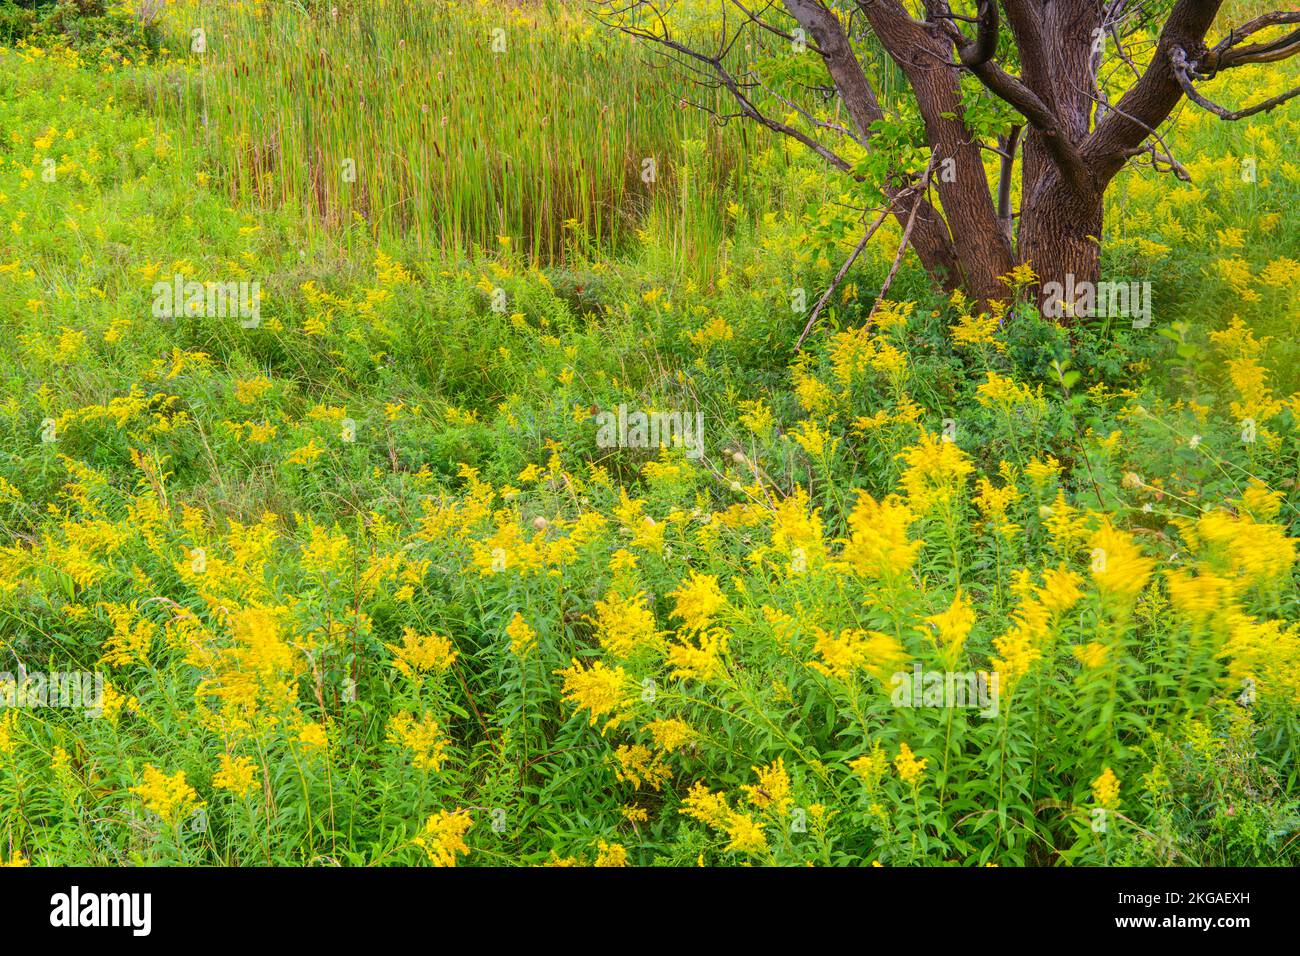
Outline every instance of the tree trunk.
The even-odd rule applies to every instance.
[[[1031,193],[1023,197],[1020,215],[1018,247],[1021,261],[1029,263],[1039,277],[1039,304],[1048,302],[1048,284],[1058,284],[1066,293],[1064,319],[1068,321],[1087,284],[1092,284],[1094,291],[1099,279],[1100,240],[1103,222],[1103,201],[1101,192],[1083,196],[1068,184],[1057,169],[1048,166],[1036,179]]]
[[[1188,63],[1209,55],[1208,77],[1221,67],[1269,61],[1293,54],[1297,44],[1285,36],[1269,44],[1241,44],[1262,28],[1297,22],[1279,14],[1255,19],[1208,52],[1204,41],[1223,0],[1173,0],[1148,64],[1141,69],[1123,49],[1116,52],[1139,77],[1116,103],[1110,103],[1098,78],[1109,42],[1121,42],[1120,5],[1096,0],[979,0],[975,17],[952,14],[948,0],[922,0],[923,12],[898,0],[855,0],[854,6],[912,90],[931,154],[932,178],[924,195],[905,192],[911,180],[884,183],[896,220],[915,226],[908,238],[929,275],[946,290],[962,286],[982,307],[1008,294],[1003,278],[1019,263],[1029,263],[1040,278],[1039,303],[1061,304],[1061,320],[1083,315],[1097,294],[1105,188],[1129,159],[1140,154],[1159,126],[1190,90]],[[846,8],[819,0],[782,0],[801,28],[793,34],[736,4],[761,29],[818,53],[848,114],[852,130],[824,122],[776,94],[817,128],[837,131],[871,152],[886,114],[846,32],[853,21]],[[962,78],[968,72],[1024,119],[1019,212],[1014,245],[1010,234],[1014,138],[1004,140],[1002,174],[995,203],[983,165],[983,143],[965,120]],[[717,76],[739,101],[742,113],[812,149],[834,167],[849,173],[854,165],[811,134],[762,114],[749,95],[763,82],[728,74],[724,53],[741,34],[721,43],[716,55],[691,50],[672,38],[636,28],[632,35],[659,42]],[[1002,10],[1015,42],[1018,69],[1009,71],[997,62]],[[1259,104],[1263,110],[1287,100],[1289,94]],[[975,24],[966,33],[954,21]]]
[[[1006,287],[1002,279],[1015,265],[1010,244],[998,225],[997,212],[989,190],[981,152],[964,120],[959,67],[951,58],[951,41],[933,24],[918,22],[885,5],[865,4],[860,7],[892,59],[907,78],[925,126],[926,138],[939,165],[934,181],[961,272],[960,282],[981,303],[1006,296]]]
[[[914,204],[921,203],[917,210],[910,241],[911,245],[928,276],[947,293],[962,287],[963,274],[945,223],[933,206],[921,194],[909,201],[904,199],[895,213],[895,218],[904,229]],[[897,195],[897,191],[891,191],[890,199]]]
[[[885,117],[875,93],[862,69],[839,20],[823,5],[813,0],[785,0],[785,6],[814,41],[847,110],[860,142],[870,143],[873,124]],[[927,273],[947,292],[962,286],[963,272],[946,223],[924,193],[903,197],[904,185],[885,187],[886,198],[894,205],[893,214],[901,229],[915,215],[911,243]]]

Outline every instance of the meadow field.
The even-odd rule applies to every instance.
[[[0,861],[6,865],[1098,866],[1293,866],[1300,862],[1300,603],[1295,556],[1300,526],[1300,99],[1238,124],[1186,107],[1164,133],[1188,181],[1146,167],[1124,170],[1108,195],[1103,274],[1149,287],[1148,314],[1062,322],[1036,308],[1029,268],[1010,275],[1005,302],[937,292],[888,220],[832,294],[801,349],[799,333],[863,232],[861,187],[789,139],[726,116],[725,93],[699,88],[578,2],[543,0],[0,2]],[[1275,94],[1300,83],[1300,65],[1287,61],[1217,79],[1221,100]],[[675,6],[682,32],[706,22],[714,3]],[[1240,1],[1221,14],[1218,33],[1258,11]]]

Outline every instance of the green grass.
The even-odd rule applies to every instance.
[[[418,2],[248,5],[200,4],[195,11],[169,14],[171,28],[184,31],[190,20],[206,30],[206,53],[188,56],[184,124],[208,116],[203,142],[234,196],[249,196],[266,205],[285,205],[324,229],[346,226],[357,216],[382,235],[410,240],[453,260],[509,242],[535,261],[559,261],[576,238],[575,230],[604,249],[625,246],[655,202],[672,202],[683,176],[681,142],[695,138],[710,143],[711,174],[696,181],[693,201],[718,206],[745,193],[745,148],[756,137],[711,124],[703,113],[686,107],[664,82],[665,69],[648,51],[584,18],[582,8],[556,4]],[[654,181],[646,182],[646,161],[655,163]]]
[[[238,134],[176,105],[175,63],[78,63],[69,54],[0,49],[0,310],[12,331],[0,344],[0,643],[8,667],[99,670],[128,702],[108,720],[56,709],[0,712],[0,859],[41,863],[414,864],[430,860],[425,824],[468,813],[463,862],[696,864],[1296,864],[1300,612],[1294,568],[1300,405],[1289,384],[1291,297],[1255,277],[1298,245],[1284,212],[1300,180],[1285,158],[1293,111],[1249,127],[1187,125],[1174,147],[1196,158],[1199,194],[1143,171],[1125,175],[1115,196],[1107,269],[1159,282],[1151,330],[1116,322],[1059,330],[1022,305],[986,343],[961,347],[952,335],[965,310],[931,295],[909,262],[892,297],[915,305],[905,323],[860,332],[894,249],[872,247],[801,357],[791,288],[822,289],[857,224],[815,165],[771,143],[753,150],[745,175],[759,181],[762,207],[718,205],[676,173],[665,201],[638,208],[620,242],[593,230],[558,264],[529,247],[528,231],[450,243],[381,220],[305,213],[283,180],[240,181]],[[1079,577],[1080,597],[1034,640],[1041,655],[992,721],[962,711],[896,708],[868,665],[835,674],[825,639],[864,629],[890,636],[927,669],[953,667],[927,619],[968,599],[975,619],[956,660],[972,671],[1009,657],[1027,586],[1062,568]],[[704,411],[705,459],[598,447],[592,412],[618,407]],[[150,316],[152,282],[176,272],[210,281],[260,280],[264,295],[260,327],[208,316],[159,321]],[[901,494],[913,510],[906,541],[924,542],[906,573],[875,575],[853,565],[882,523],[853,518],[861,494]],[[949,500],[926,503],[908,459],[951,424],[955,459],[972,467]],[[626,673],[625,721],[609,728],[571,684],[575,659]],[[446,636],[458,659],[417,677],[394,666],[406,631]],[[598,603],[639,605],[658,631],[630,653],[611,640]],[[679,592],[694,572],[714,578],[724,599],[700,635]],[[435,720],[447,744],[438,768],[417,765],[402,715]],[[1208,588],[1216,573],[1233,583],[1204,619],[1187,610],[1170,579]],[[717,627],[728,635],[715,675],[674,673]],[[1096,568],[1098,546],[1128,567],[1147,587],[1126,597]],[[1261,301],[1247,303],[1216,263],[1238,254]],[[1107,767],[1119,778],[1119,814],[1094,831]],[[1211,338],[1237,312],[1272,343]],[[223,773],[232,757],[252,764],[256,789],[241,793]],[[671,748],[651,728],[668,719],[690,726],[691,743]],[[160,798],[150,767],[185,779],[176,804]],[[1232,176],[1245,147],[1262,159],[1252,188]],[[537,634],[527,654],[511,649],[515,614]],[[978,481],[1017,492],[1000,518]],[[725,815],[702,814],[696,783],[728,802]],[[703,168],[719,157],[671,138],[663,141]],[[912,786],[902,745],[927,764]],[[1016,383],[1008,402],[987,397],[1003,376]],[[1258,416],[1256,442],[1242,442],[1242,417]],[[266,76],[266,105],[289,94]],[[701,242],[726,234],[700,269]],[[305,100],[273,108],[316,116]]]

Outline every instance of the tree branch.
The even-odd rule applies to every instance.
[[[1207,99],[1195,87],[1191,77],[1195,70],[1194,66],[1188,61],[1186,50],[1180,46],[1172,48],[1169,55],[1175,76],[1187,97],[1198,105],[1225,120],[1234,121],[1271,110],[1295,97],[1300,95],[1300,86],[1286,92],[1269,98],[1253,106],[1233,111],[1221,106]]]
[[[952,17],[946,0],[932,0],[928,5],[933,9],[943,30],[954,43],[960,64],[975,75],[987,89],[1017,110],[1042,137],[1045,146],[1074,188],[1084,194],[1094,190],[1095,186],[1078,150],[1065,131],[1056,110],[1021,80],[1005,71],[994,61],[999,27],[999,21],[996,0],[979,0],[977,37],[973,41],[950,22]]]
[[[996,52],[999,29],[998,9],[996,0],[979,0],[977,11],[978,26],[976,40],[967,51],[963,51],[963,65],[972,66],[992,60]],[[966,61],[969,53],[970,62]]]
[[[1008,242],[1013,242],[1013,229],[1014,215],[1011,209],[1012,184],[1016,153],[1023,126],[1015,125],[1007,136],[1000,139],[1002,157],[1000,162],[998,192],[998,218]]]
[[[1285,24],[1300,23],[1300,11],[1277,11],[1256,18],[1238,28],[1231,29],[1226,37],[1214,47],[1200,60],[1208,76],[1218,71],[1251,63],[1274,62],[1293,56],[1300,47],[1300,30],[1296,30],[1270,42],[1238,46],[1243,40],[1264,29]]]
[[[1170,54],[1176,46],[1186,50],[1203,49],[1205,36],[1218,13],[1222,0],[1177,0],[1162,28],[1155,53],[1141,77],[1109,111],[1081,146],[1085,161],[1101,183],[1109,182],[1124,164],[1130,151],[1139,146],[1168,116],[1185,92],[1175,72]]]

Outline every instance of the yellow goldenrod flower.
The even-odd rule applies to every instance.
[[[1077,645],[1071,648],[1072,654],[1082,663],[1085,668],[1094,669],[1101,666],[1107,659],[1109,646],[1098,642],[1090,642],[1083,645]]]
[[[520,613],[516,611],[506,628],[506,633],[511,639],[510,649],[515,656],[523,658],[535,646],[537,633],[533,628],[528,625]]]
[[[145,764],[142,783],[129,789],[140,797],[146,809],[154,813],[163,820],[174,824],[183,816],[199,805],[198,794],[187,782],[183,770],[169,776],[151,764]]]
[[[428,817],[421,832],[411,841],[424,850],[429,860],[434,866],[451,867],[456,865],[458,855],[468,854],[469,849],[463,838],[473,823],[468,810],[458,809],[454,811],[440,811]]]
[[[944,440],[924,431],[917,443],[904,450],[899,456],[906,464],[901,480],[910,506],[922,514],[937,505],[944,505],[956,498],[964,489],[965,479],[974,469],[966,453],[953,442]]]
[[[717,612],[726,606],[727,601],[720,588],[716,577],[692,571],[688,579],[668,595],[675,600],[674,616],[684,621],[683,630],[687,632],[699,632],[710,626]]]
[[[298,730],[296,741],[309,753],[318,753],[326,751],[329,745],[328,733],[322,724],[308,721],[303,723]]]
[[[403,631],[402,645],[384,644],[394,655],[393,667],[411,679],[418,680],[420,675],[431,672],[444,672],[457,660],[458,653],[450,639],[434,633],[420,635],[414,628],[406,627]]]
[[[784,814],[793,801],[791,793],[791,780],[785,768],[783,758],[778,756],[777,760],[765,767],[751,767],[758,779],[757,785],[742,785],[741,789],[747,794],[750,803],[756,808],[774,811],[779,816]]]
[[[626,597],[611,591],[604,600],[595,603],[596,616],[588,619],[594,624],[597,638],[602,646],[611,654],[620,658],[630,657],[643,649],[658,649],[662,647],[662,636],[655,628],[654,613],[646,606],[642,592]]]
[[[837,636],[818,627],[814,631],[816,638],[815,649],[821,660],[809,662],[809,666],[828,676],[847,682],[857,669],[865,670],[874,676],[883,684],[907,662],[908,655],[898,640],[893,636],[880,632],[854,628],[845,629]]]
[[[888,772],[890,764],[888,756],[881,745],[876,741],[869,753],[850,761],[849,766],[870,792],[875,789]]]
[[[406,748],[412,752],[412,767],[436,772],[440,770],[445,759],[445,752],[450,740],[445,736],[439,723],[432,713],[426,711],[418,721],[413,714],[403,711],[395,714],[390,718],[386,739],[390,742]]]
[[[894,760],[894,765],[904,783],[915,784],[921,777],[928,762],[928,758],[917,759],[906,742],[900,744],[899,752]]]
[[[602,840],[598,843],[598,852],[593,867],[627,867],[627,851],[621,844],[609,844]]]
[[[672,644],[668,648],[667,661],[673,669],[672,674],[673,678],[692,679],[707,682],[718,676],[723,670],[722,656],[726,651],[726,632],[719,628],[695,633]]]
[[[228,754],[223,754],[220,759],[221,763],[220,768],[213,776],[213,786],[218,789],[226,790],[241,798],[251,791],[260,788],[260,782],[256,779],[260,769],[252,759],[245,756],[233,757]]]
[[[924,543],[908,538],[908,529],[916,517],[912,510],[895,495],[878,502],[867,492],[860,492],[854,508],[849,518],[850,537],[843,550],[843,558],[855,574],[874,579],[897,577],[910,572]]]
[[[635,789],[641,789],[642,783],[657,791],[671,778],[670,768],[663,762],[662,755],[654,753],[649,747],[643,744],[620,745],[613,756],[619,767],[615,774],[620,781],[631,783]]]
[[[689,724],[682,720],[674,718],[653,721],[643,728],[651,734],[656,744],[666,752],[671,752],[680,748],[696,738],[696,733]]]
[[[950,607],[941,613],[927,617],[926,621],[934,626],[940,645],[951,660],[955,660],[962,648],[975,622],[975,613],[970,603],[958,588]]]
[[[1117,806],[1119,801],[1120,781],[1108,766],[1103,771],[1091,784],[1094,802],[1100,807],[1111,809]]]
[[[1153,560],[1144,556],[1130,535],[1113,527],[1107,518],[1091,538],[1092,556],[1091,570],[1093,578],[1103,594],[1131,601],[1146,586],[1155,564]]]
[[[624,721],[635,699],[634,685],[631,678],[620,665],[610,669],[601,661],[597,661],[590,667],[585,667],[574,658],[571,667],[556,672],[564,678],[562,691],[565,700],[573,704],[577,710],[588,710],[590,715],[590,724],[594,726],[599,718],[610,715],[604,726],[606,730]]]

